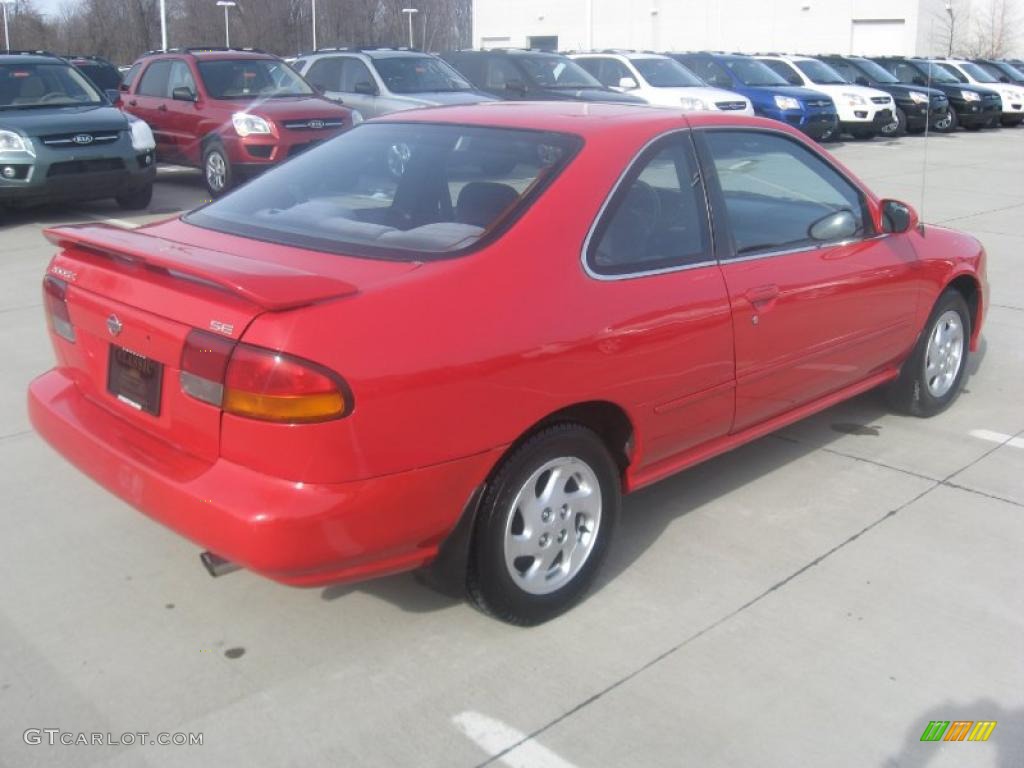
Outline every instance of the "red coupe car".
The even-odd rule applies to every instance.
[[[621,496],[871,388],[886,384],[896,407],[921,417],[938,413],[957,396],[988,305],[984,250],[973,237],[920,223],[908,205],[879,199],[828,154],[778,122],[644,107],[550,102],[543,104],[504,103],[406,112],[359,126],[178,220],[127,231],[98,224],[56,228],[47,235],[59,249],[44,280],[45,305],[58,364],[31,384],[29,406],[35,428],[70,461],[128,503],[200,545],[211,573],[241,566],[287,584],[318,585],[414,569],[462,587],[481,608],[506,621],[531,625],[554,616],[578,599],[595,576],[616,526]],[[396,151],[408,160],[398,176],[388,166]]]

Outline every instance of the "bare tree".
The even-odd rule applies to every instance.
[[[975,57],[1001,58],[1009,54],[1019,41],[1019,31],[1020,25],[1019,10],[1014,0],[987,0],[976,17],[970,34],[965,42],[963,51],[965,55]]]

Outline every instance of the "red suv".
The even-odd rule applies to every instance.
[[[339,133],[360,119],[358,113],[320,97],[296,72],[278,57],[253,50],[221,49],[174,49],[145,55],[132,66],[122,87],[122,109],[149,123],[154,132],[158,160],[200,167],[210,194],[217,198],[243,176],[255,174]]]

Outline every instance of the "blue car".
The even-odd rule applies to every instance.
[[[758,60],[744,54],[698,53],[667,53],[710,85],[740,93],[751,101],[757,115],[778,120],[793,126],[816,140],[826,140],[838,135],[839,117],[834,103],[829,96],[811,89],[793,86]]]

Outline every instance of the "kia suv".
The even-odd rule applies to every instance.
[[[477,88],[502,100],[589,101],[644,104],[645,100],[631,95],[620,93],[605,86],[577,63],[560,54],[518,49],[453,50],[440,55],[453,66]]]
[[[329,99],[343,101],[347,106],[357,109],[366,119],[397,111],[430,106],[440,106],[494,101],[495,97],[478,90],[448,63],[434,55],[406,49],[380,48],[326,48],[300,57],[291,65],[315,88]]]
[[[1024,71],[1007,61],[1003,60],[977,58],[972,61],[998,80],[1003,83],[1013,83],[1024,87]]]
[[[607,87],[639,97],[653,105],[675,107],[687,111],[724,111],[751,116],[755,113],[749,99],[734,92],[710,87],[680,64],[669,57],[657,54],[617,51],[570,54],[571,58]]]
[[[771,54],[756,57],[791,85],[812,88],[822,92],[831,97],[839,114],[840,131],[856,138],[872,138],[886,130],[891,132],[897,128],[893,100],[889,94],[875,89],[850,83],[827,64],[811,57]]]
[[[928,127],[940,131],[948,131],[951,123],[949,101],[942,91],[928,87],[903,84],[891,73],[870,59],[856,56],[826,55],[816,57],[827,64],[851,83],[870,87],[887,93],[893,98],[895,121],[882,129],[882,136],[897,136],[906,133],[921,133]]]
[[[0,53],[0,206],[24,207],[37,204],[114,198],[123,209],[141,210],[150,204],[155,176],[154,137],[147,124],[118,110],[99,88],[64,59],[49,53]]]
[[[1002,107],[1000,95],[991,89],[961,83],[958,78],[944,68],[919,58],[896,57],[878,57],[873,59],[904,84],[935,88],[946,94],[950,104],[950,116],[949,131],[961,126],[973,130],[979,129],[1001,115]]]
[[[815,89],[791,86],[781,77],[755,58],[740,54],[701,53],[672,53],[666,54],[680,63],[709,85],[739,93],[751,101],[756,114],[792,125],[816,140],[825,140],[838,135],[839,119],[835,104],[829,96]]]
[[[148,122],[154,130],[158,160],[201,168],[208,191],[214,198],[223,194],[242,178],[259,172],[337,134],[362,118],[351,110],[321,97],[303,78],[278,57],[252,50],[226,49],[176,49],[144,55],[125,76],[122,109]]]
[[[986,88],[999,93],[1002,103],[1002,112],[998,122],[1005,126],[1015,126],[1024,122],[1024,86],[1013,83],[1003,82],[980,65],[971,61],[955,59],[932,60],[939,66],[947,70],[961,82]],[[995,117],[989,126],[995,127]]]

